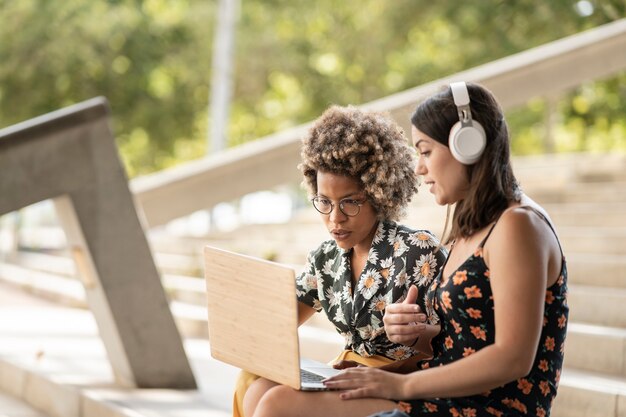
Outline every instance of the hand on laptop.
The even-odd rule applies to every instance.
[[[340,360],[332,364],[332,366],[336,369],[344,369],[361,366],[365,366],[355,361],[349,360]]]

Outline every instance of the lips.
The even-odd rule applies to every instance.
[[[330,233],[332,237],[336,240],[344,240],[348,238],[351,233],[351,232],[348,231],[343,229],[332,229]]]

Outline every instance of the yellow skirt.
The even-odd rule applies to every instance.
[[[242,369],[235,384],[235,389],[233,403],[233,417],[244,417],[243,408],[243,399],[248,388],[259,376],[253,374]],[[392,360],[383,356],[376,355],[369,357],[363,357],[350,350],[344,350],[332,361],[328,364],[333,364],[342,360],[353,361],[365,366],[374,367],[379,367],[387,364],[393,362]]]

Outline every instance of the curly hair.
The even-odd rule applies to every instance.
[[[317,175],[318,171],[351,177],[358,181],[376,212],[379,220],[397,220],[405,214],[406,208],[412,197],[417,192],[418,178],[414,171],[416,163],[415,153],[409,145],[403,130],[392,120],[380,113],[360,110],[352,106],[345,107],[330,106],[314,123],[303,140],[301,153],[302,161],[298,167],[304,175],[303,184],[312,196],[317,193]]]

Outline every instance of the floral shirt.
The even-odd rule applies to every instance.
[[[427,289],[447,256],[444,248],[435,252],[439,242],[429,231],[413,230],[390,221],[380,222],[372,242],[367,261],[355,289],[353,288],[350,261],[351,251],[345,251],[336,245],[334,240],[327,241],[309,254],[305,270],[297,279],[297,295],[299,300],[319,311],[323,310],[345,340],[345,348],[365,357],[380,355],[396,360],[406,358],[415,353],[411,348],[388,341],[382,319],[386,305],[404,300],[409,286],[416,283],[419,291],[418,303],[425,312],[424,297]]]

